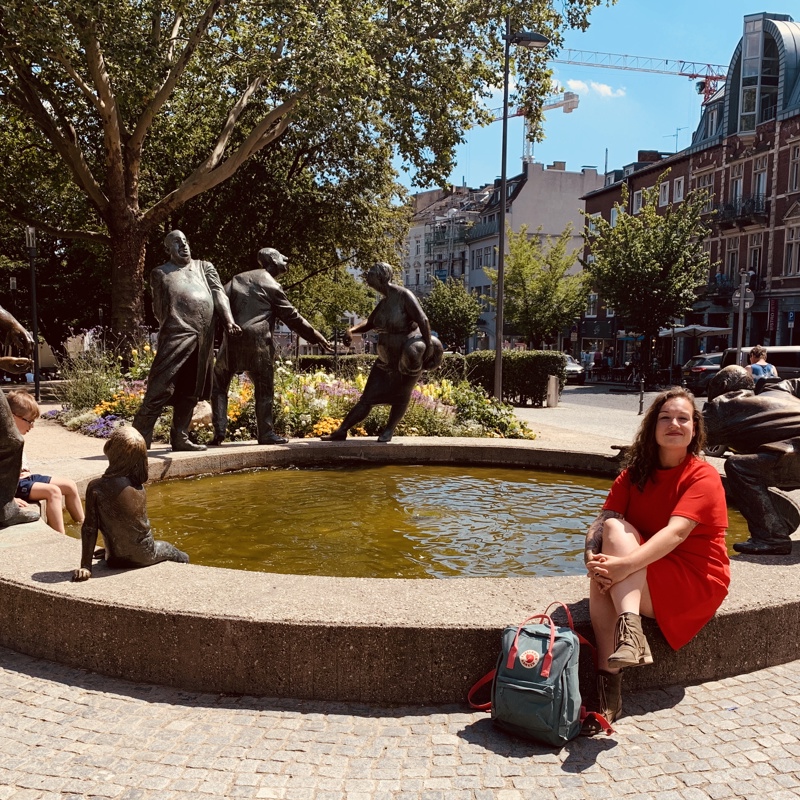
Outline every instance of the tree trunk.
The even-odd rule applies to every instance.
[[[144,318],[144,284],[143,275],[148,234],[139,223],[131,222],[120,230],[111,233],[112,272],[111,291],[111,326],[113,335],[130,343],[137,341]]]

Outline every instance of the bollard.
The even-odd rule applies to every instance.
[[[548,378],[546,402],[548,408],[555,407],[558,405],[559,395],[559,378],[555,375],[550,375]]]

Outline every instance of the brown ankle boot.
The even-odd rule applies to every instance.
[[[619,717],[622,707],[621,685],[622,681],[622,672],[612,673],[600,670],[598,672],[596,685],[597,695],[595,706],[597,711],[610,725]],[[587,716],[583,723],[581,730],[581,736],[593,736],[602,732],[603,728],[597,719],[592,716]]]
[[[622,668],[639,666],[653,663],[650,648],[642,629],[640,615],[626,612],[619,615],[615,635],[616,650],[608,659],[609,666]]]

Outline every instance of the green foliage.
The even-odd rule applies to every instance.
[[[340,377],[352,379],[359,373],[367,374],[378,356],[369,354],[341,355],[337,359],[332,355],[301,355],[296,362],[296,368],[298,372],[311,373],[319,371],[335,374]],[[334,370],[335,363],[338,359],[338,369]]]
[[[106,273],[111,275],[112,324],[116,333],[132,334],[141,322],[146,246],[154,245],[151,266],[159,257],[161,232],[174,224],[182,207],[228,181],[259,152],[277,167],[249,175],[266,181],[255,188],[242,181],[222,195],[192,208],[197,233],[207,211],[214,222],[199,254],[212,260],[221,243],[251,227],[253,235],[232,242],[232,249],[251,254],[253,245],[273,244],[270,223],[282,201],[288,208],[276,233],[286,248],[324,210],[325,236],[312,236],[305,272],[330,269],[335,253],[358,264],[386,250],[398,231],[392,163],[395,152],[415,172],[418,185],[441,183],[452,172],[454,153],[469,127],[490,120],[486,102],[503,74],[503,20],[508,13],[515,29],[534,29],[550,37],[549,51],[515,50],[512,67],[519,90],[510,102],[530,109],[534,132],[542,116],[539,100],[551,87],[547,61],[562,44],[565,28],[586,29],[590,12],[604,0],[564,0],[557,9],[550,0],[409,0],[400,2],[325,0],[207,2],[113,0],[5,0],[0,31],[0,150],[12,154],[0,172],[0,215],[49,231],[55,253],[66,239],[109,246]],[[243,192],[249,213],[241,225],[223,223],[244,206],[235,200]],[[262,206],[267,210],[262,227],[252,221]],[[283,151],[267,151],[288,135]],[[355,241],[366,231],[365,247]]]
[[[65,359],[60,362],[59,369],[64,380],[59,385],[60,401],[71,410],[78,411],[90,410],[113,397],[120,388],[122,381],[121,360],[113,355],[94,347],[72,359]]]
[[[526,405],[529,401],[534,405],[542,405],[546,397],[548,376],[557,374],[561,388],[565,383],[566,379],[564,355],[555,351],[537,351],[503,350],[503,399],[517,405]],[[479,387],[489,395],[493,390],[495,357],[494,351],[475,351],[467,356],[467,372],[470,383]]]
[[[463,283],[450,277],[446,283],[436,279],[429,295],[421,300],[421,304],[431,324],[445,347],[456,350],[464,346],[468,337],[475,333],[482,308],[479,300],[467,290]]]
[[[516,438],[532,438],[531,432],[515,417],[511,408],[499,403],[465,381],[454,382],[445,378],[415,387],[409,408],[397,431],[398,436],[502,436]],[[335,430],[363,391],[367,378],[366,371],[356,369],[352,379],[341,379],[319,370],[311,372],[295,371],[289,362],[277,362],[275,372],[274,423],[277,432],[294,437],[316,437]],[[65,388],[74,405],[54,417],[64,425],[92,436],[108,437],[121,418],[130,419],[138,409],[143,391],[141,382],[126,383],[122,378],[115,357],[95,349],[81,360],[81,368],[70,369]],[[253,385],[246,376],[236,376],[230,385],[227,410],[229,439],[248,442],[256,437],[256,427]],[[388,415],[388,406],[375,407],[355,433],[359,435],[376,435],[384,428]],[[154,434],[155,441],[168,441],[172,409],[167,409],[158,422]],[[199,441],[208,441],[212,432],[202,428],[194,434]]]
[[[527,226],[522,225],[518,234],[508,229],[508,254],[505,260],[504,295],[504,319],[524,336],[529,348],[541,344],[577,319],[585,307],[592,281],[586,273],[568,274],[576,263],[580,249],[569,250],[573,236],[571,223],[558,238],[541,236],[540,229],[535,236],[529,236]],[[497,270],[485,270],[496,284]]]
[[[605,219],[593,217],[586,233],[593,259],[584,266],[608,305],[614,309],[629,331],[644,334],[646,350],[659,329],[690,311],[696,298],[696,290],[707,282],[711,264],[702,244],[709,232],[701,217],[701,210],[709,198],[705,191],[692,191],[681,204],[669,204],[664,210],[658,207],[658,186],[669,176],[667,171],[657,180],[654,188],[643,192],[643,205],[638,214],[626,214],[628,199],[627,187],[623,186],[622,201],[617,206],[617,221],[614,227]],[[645,351],[643,364],[650,364],[650,359]]]

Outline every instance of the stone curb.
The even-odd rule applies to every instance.
[[[556,598],[571,605],[579,631],[589,632],[586,580],[582,577],[489,579],[401,580],[312,577],[250,572],[167,563],[140,570],[117,571],[98,566],[91,581],[74,585],[69,579],[80,558],[77,544],[39,523],[0,531],[0,603],[5,610],[0,628],[0,644],[20,652],[112,676],[198,691],[389,704],[432,704],[462,702],[469,687],[495,663],[502,628],[543,610]],[[653,624],[648,630],[656,664],[626,674],[626,688],[635,689],[713,680],[800,659],[800,639],[786,633],[798,629],[800,597],[796,567],[800,546],[790,556],[753,559],[738,558],[733,565],[731,593],[717,615],[689,645],[674,654]],[[539,449],[524,441],[405,439],[387,444],[355,440],[339,443],[300,441],[277,447],[227,445],[201,454],[159,454],[150,459],[154,480],[257,467],[316,464],[345,461],[494,464],[614,474],[617,466],[603,454]]]

